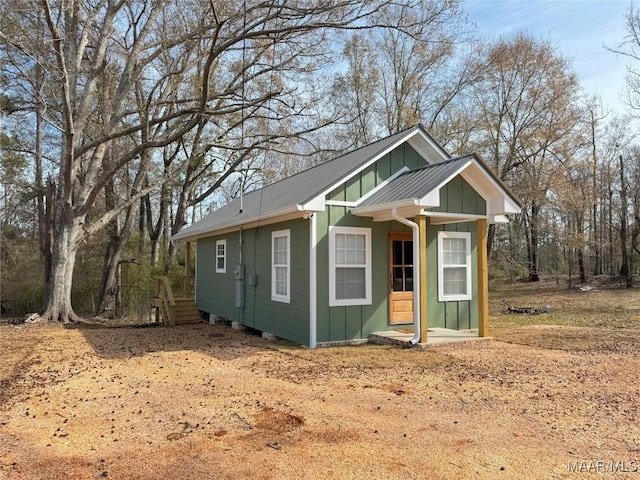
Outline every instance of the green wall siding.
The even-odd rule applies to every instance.
[[[199,309],[206,312],[211,313],[230,320],[237,320],[238,310],[235,306],[235,281],[233,271],[239,257],[239,248],[238,232],[225,235],[197,240],[196,269],[197,274],[196,283],[196,301]],[[226,273],[215,273],[216,257],[216,241],[226,239]]]
[[[459,175],[452,179],[449,183],[441,188],[440,193],[440,206],[430,209],[435,212],[445,212],[484,215],[486,214],[486,202],[471,186],[470,184]]]
[[[372,222],[367,219],[351,216],[345,207],[332,207],[328,211],[318,213],[318,262],[317,309],[318,342],[326,342],[366,338],[373,332],[407,327],[402,325],[388,325],[388,237],[390,232],[411,231],[397,222]],[[427,251],[428,279],[427,286],[427,316],[428,326],[463,330],[477,328],[477,241],[474,221],[456,224],[428,226]],[[328,233],[329,225],[336,225],[372,228],[372,305],[340,307],[329,307],[329,260]],[[438,302],[438,274],[437,235],[439,231],[471,232],[472,282],[472,299],[468,301]]]
[[[242,310],[235,307],[235,284],[234,269],[239,260],[239,233],[235,232],[220,236],[199,240],[197,260],[198,276],[196,290],[199,309],[245,325],[303,345],[309,345],[309,260],[310,224],[309,220],[300,219],[242,231],[242,259],[245,266],[245,306]],[[271,300],[271,250],[272,232],[290,229],[290,304]],[[214,258],[215,240],[227,239],[227,274],[216,274]],[[258,275],[256,287],[248,285],[248,278],[252,273]]]
[[[317,213],[317,327],[317,342],[328,342],[366,338],[374,331],[389,330],[388,319],[388,236],[390,231],[398,232],[407,231],[407,227],[396,222],[374,222],[367,218],[352,216],[347,207],[337,206],[328,206],[326,211]],[[329,307],[329,245],[328,238],[329,226],[343,226],[371,228],[372,256],[372,305]]]
[[[427,294],[427,321],[428,327],[437,327],[462,330],[477,328],[478,322],[477,285],[477,243],[475,221],[455,224],[429,226],[427,238],[427,261],[428,269]],[[467,301],[443,302],[438,301],[438,266],[437,235],[439,231],[471,232],[471,255],[472,269],[471,273],[472,287],[472,299]]]
[[[393,174],[405,166],[411,169],[426,165],[427,163],[410,145],[405,143],[381,158],[372,165],[368,167],[348,181],[339,186],[327,195],[327,200],[338,201],[345,201],[354,202],[366,194]]]

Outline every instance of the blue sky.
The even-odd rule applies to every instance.
[[[620,96],[625,80],[625,70],[628,60],[605,49],[604,45],[615,48],[625,35],[625,24],[624,15],[630,5],[630,1],[604,0],[464,0],[463,7],[470,18],[477,26],[481,37],[488,39],[524,31],[549,41],[566,57],[570,60],[586,91],[599,94],[607,108],[620,112],[625,111]]]

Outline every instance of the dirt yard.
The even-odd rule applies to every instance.
[[[281,341],[270,341],[220,325],[132,328],[0,326],[0,479],[283,479],[393,479],[640,478],[640,292],[617,290],[569,292],[552,283],[540,286],[495,286],[491,295],[493,340],[436,346],[423,350],[371,345],[308,350]],[[534,316],[500,313],[508,306],[539,306],[549,304],[553,312]]]

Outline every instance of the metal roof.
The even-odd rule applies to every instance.
[[[286,212],[300,210],[307,203],[352,173],[356,172],[372,159],[384,153],[418,131],[435,143],[421,125],[416,125],[390,136],[291,176],[260,189],[244,195],[241,212],[239,197],[173,236],[172,241],[198,237],[227,228],[257,221]]]

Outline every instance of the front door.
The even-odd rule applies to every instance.
[[[389,236],[389,324],[403,324],[413,322],[413,242],[411,233],[394,233]]]

